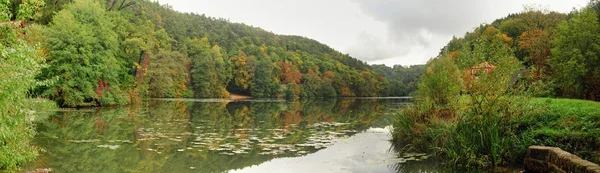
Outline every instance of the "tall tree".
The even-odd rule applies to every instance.
[[[535,29],[530,31],[524,32],[520,37],[519,43],[519,47],[530,55],[525,59],[534,65],[536,70],[536,75],[541,75],[544,71],[547,59],[550,57],[550,43],[551,39],[549,34],[547,32],[540,29]]]
[[[191,95],[189,90],[187,88],[189,77],[189,73],[187,67],[189,63],[189,59],[185,57],[182,53],[176,51],[160,50],[158,53],[150,58],[150,62],[148,68],[148,76],[146,79],[149,86],[149,96],[157,98],[166,98],[183,97]]]
[[[600,90],[600,54],[600,24],[598,20],[598,15],[591,8],[586,8],[574,14],[573,18],[559,25],[557,34],[555,39],[552,43],[554,48],[552,50],[553,57],[549,63],[554,71],[553,76],[555,82],[559,88],[560,95],[567,97],[580,98],[594,100],[599,100]]]
[[[278,95],[280,88],[280,84],[276,83],[274,79],[273,72],[273,66],[269,59],[265,58],[259,58],[256,65],[254,75],[254,79],[251,86],[251,95],[254,97],[274,97]]]
[[[221,49],[217,44],[211,49],[208,39],[205,37],[201,39],[193,39],[189,44],[189,54],[192,60],[192,80],[195,96],[198,98],[221,98],[228,97],[229,93],[226,88],[231,76],[229,69]]]
[[[302,78],[302,74],[297,68],[297,67],[290,63],[282,61],[279,61],[278,64],[280,70],[279,74],[281,74],[280,78],[281,83],[284,84],[293,83],[298,84],[300,83]]]
[[[77,0],[72,4],[67,5],[65,9],[59,12],[54,18],[48,29],[48,41],[45,45],[49,48],[48,57],[48,67],[43,70],[42,78],[47,79],[57,78],[56,82],[52,85],[43,89],[43,95],[58,101],[61,105],[70,107],[79,106],[101,105],[122,104],[127,102],[125,96],[120,89],[119,75],[127,72],[122,67],[123,62],[117,58],[118,48],[117,34],[112,29],[114,25],[107,17],[106,12],[102,6],[96,2],[91,0]]]
[[[230,85],[232,89],[237,91],[249,93],[248,91],[250,87],[251,79],[248,61],[249,61],[248,58],[245,53],[241,50],[239,50],[237,56],[232,57],[230,61],[231,61],[232,71],[233,78],[230,84]]]

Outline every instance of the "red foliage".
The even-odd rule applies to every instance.
[[[99,99],[102,99],[102,94],[103,90],[106,90],[108,88],[105,82],[106,81],[104,81],[101,79],[100,79],[96,82],[98,83],[98,87],[95,90],[96,94],[98,95]]]
[[[281,61],[277,63],[281,70],[281,79],[280,79],[283,84],[294,83],[298,84],[300,83],[302,78],[302,74],[299,71],[293,64],[286,62]]]

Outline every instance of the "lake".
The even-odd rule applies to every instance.
[[[50,169],[54,172],[247,172],[255,173],[274,172],[440,172],[439,164],[431,164],[427,155],[416,153],[403,157],[390,150],[390,141],[391,115],[410,103],[404,98],[361,98],[357,99],[303,100],[291,102],[283,100],[249,100],[231,101],[216,99],[195,100],[191,99],[159,99],[149,100],[139,105],[115,108],[67,109],[45,113],[37,120],[37,134],[34,143],[44,150],[37,160],[27,166],[28,170],[43,169]]]

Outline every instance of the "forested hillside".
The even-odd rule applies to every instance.
[[[482,62],[489,62],[493,64],[500,58],[516,58],[524,66],[519,72],[521,77],[519,82],[536,96],[553,97],[562,97],[595,100],[600,100],[600,41],[600,1],[591,1],[587,7],[567,14],[560,13],[532,7],[527,8],[522,12],[509,15],[490,24],[484,24],[460,38],[454,38],[442,50],[440,57],[447,55],[453,59],[460,70],[468,69]]]
[[[391,96],[407,96],[414,92],[417,88],[416,86],[418,81],[425,69],[425,65],[413,65],[408,67],[397,65],[390,67],[383,65],[372,65],[372,70],[384,76],[389,82],[389,86],[387,92]]]
[[[35,97],[45,97],[56,101],[62,106],[70,107],[126,104],[147,97],[164,97],[225,98],[232,93],[262,97],[336,97],[406,95],[408,90],[394,91],[396,86],[411,87],[415,77],[384,76],[374,71],[366,63],[339,52],[314,40],[298,36],[277,35],[259,28],[202,15],[175,11],[172,7],[147,0],[46,0],[30,0],[22,1],[10,0],[2,3],[3,10],[16,12],[18,7],[26,4],[32,7],[20,12],[33,14],[31,18],[19,18],[15,16],[3,16],[2,22],[19,23],[26,31],[23,36],[31,45],[39,45],[46,62],[42,71],[35,79],[46,83],[29,94]]]

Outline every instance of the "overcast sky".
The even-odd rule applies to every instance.
[[[226,18],[233,22],[239,22],[259,27],[277,34],[298,35],[314,39],[330,46],[335,49],[372,64],[385,64],[389,66],[397,64],[405,65],[422,64],[426,63],[428,59],[437,55],[442,47],[451,39],[453,35],[460,36],[482,23],[490,23],[494,20],[523,10],[523,6],[533,4],[541,6],[553,11],[568,12],[575,8],[580,8],[586,5],[589,0],[157,0],[162,4],[168,3],[176,10],[184,12],[193,12],[219,18]]]

